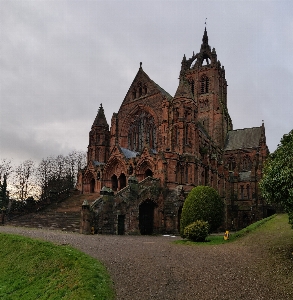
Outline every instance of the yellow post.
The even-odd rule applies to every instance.
[[[224,240],[229,240],[229,231],[226,231],[224,234]]]

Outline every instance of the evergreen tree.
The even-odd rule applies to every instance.
[[[293,129],[288,134],[284,135],[280,143],[274,153],[271,154],[267,160],[264,167],[264,174],[262,179],[260,183],[260,188],[263,196],[267,202],[272,204],[277,203],[282,205],[289,216],[289,221],[293,229]]]

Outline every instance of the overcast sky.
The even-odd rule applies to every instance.
[[[225,67],[228,85],[228,107],[235,129],[260,126],[263,119],[266,127],[267,143],[271,152],[275,150],[282,136],[293,128],[293,1],[159,1],[94,1],[80,0],[32,1],[0,0],[0,159],[11,159],[16,163],[29,159],[38,161],[51,155],[66,154],[72,150],[87,150],[88,134],[99,107],[102,102],[109,125],[113,112],[117,112],[142,62],[144,71],[158,84],[173,96],[178,85],[178,78],[183,54],[188,58],[199,51],[206,19],[210,47],[216,49],[218,58]]]

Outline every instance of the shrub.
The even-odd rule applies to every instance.
[[[184,232],[184,236],[188,239],[195,242],[204,242],[209,232],[209,226],[208,222],[202,221],[203,220],[198,220],[185,227]]]
[[[209,226],[209,232],[215,231],[222,223],[224,219],[224,203],[220,197],[216,190],[208,186],[199,186],[192,189],[188,195],[184,203],[181,216],[180,225],[180,233],[183,238],[184,236],[184,231],[185,227],[194,222],[198,220],[202,220],[208,222]]]

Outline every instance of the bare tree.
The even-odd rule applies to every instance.
[[[15,168],[14,175],[14,189],[13,194],[16,199],[21,200],[23,200],[22,201],[26,199],[30,196],[35,196],[36,192],[36,187],[33,176],[34,176],[35,171],[34,162],[31,160],[27,160],[25,161]]]
[[[72,188],[73,187],[75,186],[77,178],[77,174],[79,170],[79,169],[83,168],[86,164],[86,154],[85,152],[77,151],[71,151],[66,157],[67,168],[66,174],[67,172],[67,176],[70,180]]]
[[[40,197],[43,198],[47,197],[49,194],[49,183],[51,179],[52,179],[54,175],[53,170],[53,162],[54,158],[53,157],[49,157],[41,161],[36,169],[36,182],[39,187],[41,191],[41,193]]]
[[[4,176],[6,176],[6,180],[7,180],[12,171],[13,168],[12,167],[11,161],[6,159],[1,159],[0,162],[0,183],[4,178]]]
[[[48,196],[53,192],[60,192],[66,189],[73,188],[76,182],[77,173],[79,169],[85,166],[86,162],[86,152],[72,151],[67,156],[59,155],[55,157],[49,157],[41,161],[36,170],[36,177],[37,183],[40,188],[41,192],[41,198],[44,198]]]

